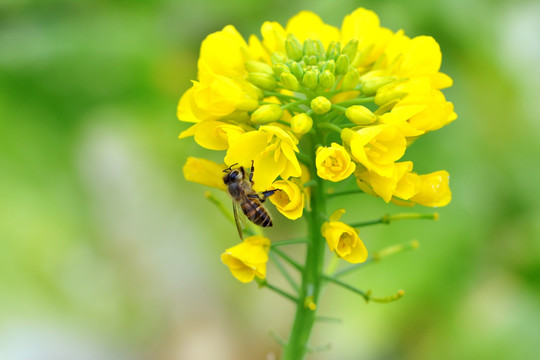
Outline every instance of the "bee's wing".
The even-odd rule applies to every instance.
[[[238,233],[241,239],[243,240],[243,228],[244,230],[246,224],[245,221],[245,215],[244,215],[239,203],[235,201],[233,201],[233,209],[235,221]]]

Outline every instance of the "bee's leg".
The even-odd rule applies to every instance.
[[[254,162],[252,159],[251,164],[249,179],[250,182],[253,186],[253,182],[252,180],[254,173]]]
[[[263,192],[259,194],[257,194],[258,197],[262,204],[266,199],[266,198],[272,195],[277,191],[281,191],[281,189],[276,189],[272,190],[268,190]]]

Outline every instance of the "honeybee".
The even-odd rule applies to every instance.
[[[235,169],[231,168],[237,164],[232,165],[223,171],[227,174],[222,178],[226,186],[227,184],[228,191],[233,200],[233,207],[236,226],[241,239],[243,239],[243,232],[242,234],[243,225],[242,221],[243,217],[242,212],[252,222],[257,225],[264,227],[270,227],[274,225],[268,212],[262,204],[270,196],[281,189],[269,190],[265,191],[260,194],[253,190],[253,183],[254,166],[252,161],[249,177],[247,175],[245,169],[241,166]]]

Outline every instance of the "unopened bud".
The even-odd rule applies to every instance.
[[[279,120],[283,116],[283,111],[279,105],[275,104],[269,104],[260,106],[257,110],[252,113],[251,117],[251,121],[256,124],[265,124]]]
[[[357,53],[358,47],[358,40],[354,39],[352,39],[345,45],[342,51],[342,54],[344,54],[348,56],[350,63],[353,63]]]
[[[298,80],[302,80],[303,78],[304,72],[302,66],[298,63],[296,62],[292,64],[291,68],[291,72]]]
[[[365,95],[370,96],[374,95],[377,91],[377,90],[383,86],[391,83],[396,80],[395,78],[391,77],[377,77],[379,78],[374,78],[366,80],[362,80],[361,82],[362,86],[362,93]]]
[[[318,77],[316,73],[312,70],[309,70],[304,73],[302,82],[304,86],[308,88],[313,90],[317,88],[318,84]]]
[[[327,89],[331,88],[334,84],[336,79],[334,74],[328,70],[324,70],[320,76],[319,77],[319,82],[321,86],[325,89]]]
[[[310,131],[313,125],[313,121],[311,117],[304,113],[302,113],[295,115],[291,120],[291,130],[296,134],[302,135]]]
[[[317,114],[323,114],[329,111],[331,107],[331,103],[326,97],[322,96],[317,97],[311,101],[311,109]]]
[[[279,52],[273,52],[271,55],[271,57],[272,63],[276,64],[277,63],[286,63],[287,59],[285,55]]]
[[[318,57],[315,55],[310,55],[307,60],[307,64],[310,65],[317,65],[318,61]]]
[[[386,87],[386,86],[379,89],[376,94],[375,97],[374,101],[377,105],[382,106],[391,102],[395,101],[404,97],[409,93],[406,92],[397,90],[392,87]]]
[[[324,70],[328,70],[333,73],[335,72],[335,61],[333,60],[330,60],[326,61],[322,69],[324,72]]]
[[[304,54],[303,50],[302,45],[294,35],[290,34],[289,34],[287,39],[285,42],[285,47],[287,55],[291,60],[297,61],[301,60]]]
[[[341,87],[342,90],[350,90],[354,89],[357,85],[359,80],[359,73],[357,69],[352,69],[346,73],[343,79],[343,81]]]
[[[273,73],[278,77],[284,72],[290,72],[290,70],[288,66],[284,64],[279,63],[273,65]]]
[[[349,59],[346,55],[342,54],[337,57],[336,64],[335,72],[337,75],[341,75],[346,74],[349,68]]]
[[[304,42],[303,51],[304,55],[308,56],[308,57],[312,55],[317,55],[318,53],[318,47],[315,41],[311,39],[306,39]]]
[[[329,45],[326,51],[326,59],[333,59],[335,60],[339,55],[341,53],[340,48],[340,43],[338,42],[332,41]]]
[[[262,89],[266,90],[271,91],[275,89],[277,84],[275,79],[273,75],[265,73],[248,73],[248,78],[249,82]]]
[[[315,46],[317,50],[317,52],[315,55],[322,59],[324,55],[325,51],[325,48],[321,40],[317,39],[313,42],[315,42]]]
[[[294,91],[298,90],[299,83],[297,79],[294,75],[289,72],[283,72],[280,76],[280,80],[282,84],[283,88],[288,89],[286,90]]]
[[[345,116],[352,122],[358,125],[367,125],[375,122],[377,118],[375,114],[370,110],[366,107],[359,105],[353,105],[348,108],[345,112]]]
[[[340,136],[343,141],[344,144],[349,145],[351,140],[356,133],[355,131],[348,128],[344,128],[341,132]]]
[[[248,61],[245,63],[246,69],[247,71],[251,73],[251,72],[258,73],[263,73],[272,74],[273,72],[272,67],[271,67],[267,64],[257,61]]]

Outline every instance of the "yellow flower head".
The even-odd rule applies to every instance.
[[[317,168],[317,175],[323,179],[335,182],[343,180],[350,176],[354,171],[356,167],[355,163],[351,161],[351,159],[344,147],[336,143],[332,143],[331,147],[319,147],[317,150],[315,163]]]
[[[381,176],[366,169],[357,172],[357,185],[365,192],[375,194],[381,197],[387,203],[395,196],[405,200],[410,198],[420,190],[420,179],[418,175],[414,173],[411,173],[413,167],[413,163],[409,161],[394,163],[394,170],[392,176],[388,177]]]
[[[264,279],[266,275],[266,264],[268,261],[268,254],[270,247],[270,241],[268,238],[261,236],[253,236],[247,238],[241,243],[226,250],[221,256],[222,262],[229,267],[229,269],[234,277],[241,282],[246,283],[251,282],[256,275],[259,279]]]
[[[330,251],[335,251],[338,256],[351,263],[362,263],[367,259],[368,253],[361,239],[359,238],[357,230],[339,220],[345,211],[343,208],[335,212],[330,218],[330,222],[325,222],[322,227],[322,235],[326,238]]]
[[[270,188],[270,190],[275,189],[281,189],[270,197],[270,201],[276,206],[277,210],[289,219],[296,220],[302,216],[305,203],[305,196],[303,190],[296,182],[289,180],[279,180],[274,182]]]
[[[344,129],[341,134],[342,139],[350,148],[351,153],[354,159],[368,169],[382,176],[388,177],[392,176],[394,169],[394,162],[402,157],[406,148],[406,141],[404,136],[393,126],[385,124],[380,124],[355,131],[348,129]]]
[[[451,200],[451,192],[449,186],[449,175],[447,171],[438,171],[428,174],[419,176],[421,181],[420,189],[417,194],[410,198],[411,201],[425,206],[434,207],[441,207],[447,205]]]
[[[286,131],[279,127],[271,125],[266,126],[261,126],[258,131],[251,131],[238,136],[231,140],[230,146],[225,157],[225,164],[230,165],[237,163],[241,166],[249,168],[253,159],[255,168],[254,179],[254,188],[258,191],[265,191],[279,175],[286,180],[290,177],[299,177],[301,173],[300,165],[294,153],[299,151],[297,146],[298,140],[293,134]]]

